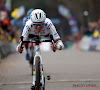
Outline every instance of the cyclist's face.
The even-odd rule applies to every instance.
[[[42,23],[38,23],[40,24],[33,24],[34,28],[38,33],[42,31],[41,30],[44,28],[44,24]]]

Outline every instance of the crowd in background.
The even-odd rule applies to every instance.
[[[64,44],[66,48],[68,48],[74,45],[75,43],[77,48],[78,47],[78,48],[81,47],[79,46],[80,42],[82,41],[85,36],[91,37],[94,38],[94,40],[99,39],[100,36],[100,18],[97,21],[94,21],[94,22],[90,22],[88,24],[87,27],[80,27],[80,29],[78,33],[72,36],[68,35],[64,37]],[[92,40],[93,40],[93,39]],[[87,42],[88,43],[88,42]],[[93,43],[94,43],[94,42]]]
[[[95,37],[99,36],[100,35],[95,36],[97,35],[94,35],[96,30],[96,33],[97,31],[99,35],[100,30],[100,20],[99,18],[97,22],[90,22],[88,23],[88,27],[86,28],[81,28],[79,32],[80,38],[84,35],[92,36],[93,34],[94,36]]]
[[[14,27],[12,20],[13,22],[13,17],[12,19],[9,15],[8,17],[8,12],[6,11],[0,11],[0,41],[3,41],[5,44],[11,42],[15,43],[19,41],[18,40],[20,35],[20,31],[16,29],[15,25]]]

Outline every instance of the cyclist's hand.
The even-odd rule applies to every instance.
[[[52,51],[53,50],[57,50],[57,44],[55,42],[55,48],[53,44],[51,44]]]
[[[25,47],[23,44],[21,49],[19,45],[18,50],[18,52],[23,52],[23,48]]]

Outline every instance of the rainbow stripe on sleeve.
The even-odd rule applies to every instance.
[[[20,39],[18,42],[18,45],[20,45]]]
[[[56,44],[62,40],[59,38],[55,40]],[[62,50],[62,47],[61,44],[59,50]]]
[[[59,38],[54,41],[57,43],[61,41],[62,40]]]

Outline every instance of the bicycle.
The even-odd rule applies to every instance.
[[[30,38],[30,41],[23,41],[23,36],[21,36],[21,47],[22,49],[22,44],[25,43],[35,43],[36,44],[35,49],[34,47],[35,53],[33,63],[32,69],[33,73],[33,82],[31,88],[31,90],[45,90],[45,79],[44,75],[43,68],[42,58],[40,52],[40,48],[39,44],[42,42],[52,42],[52,43],[55,47],[55,43],[53,39],[53,36],[50,35],[51,40],[41,40],[41,41],[37,38],[33,38],[35,37]],[[54,50],[53,50],[54,52],[56,51]]]

